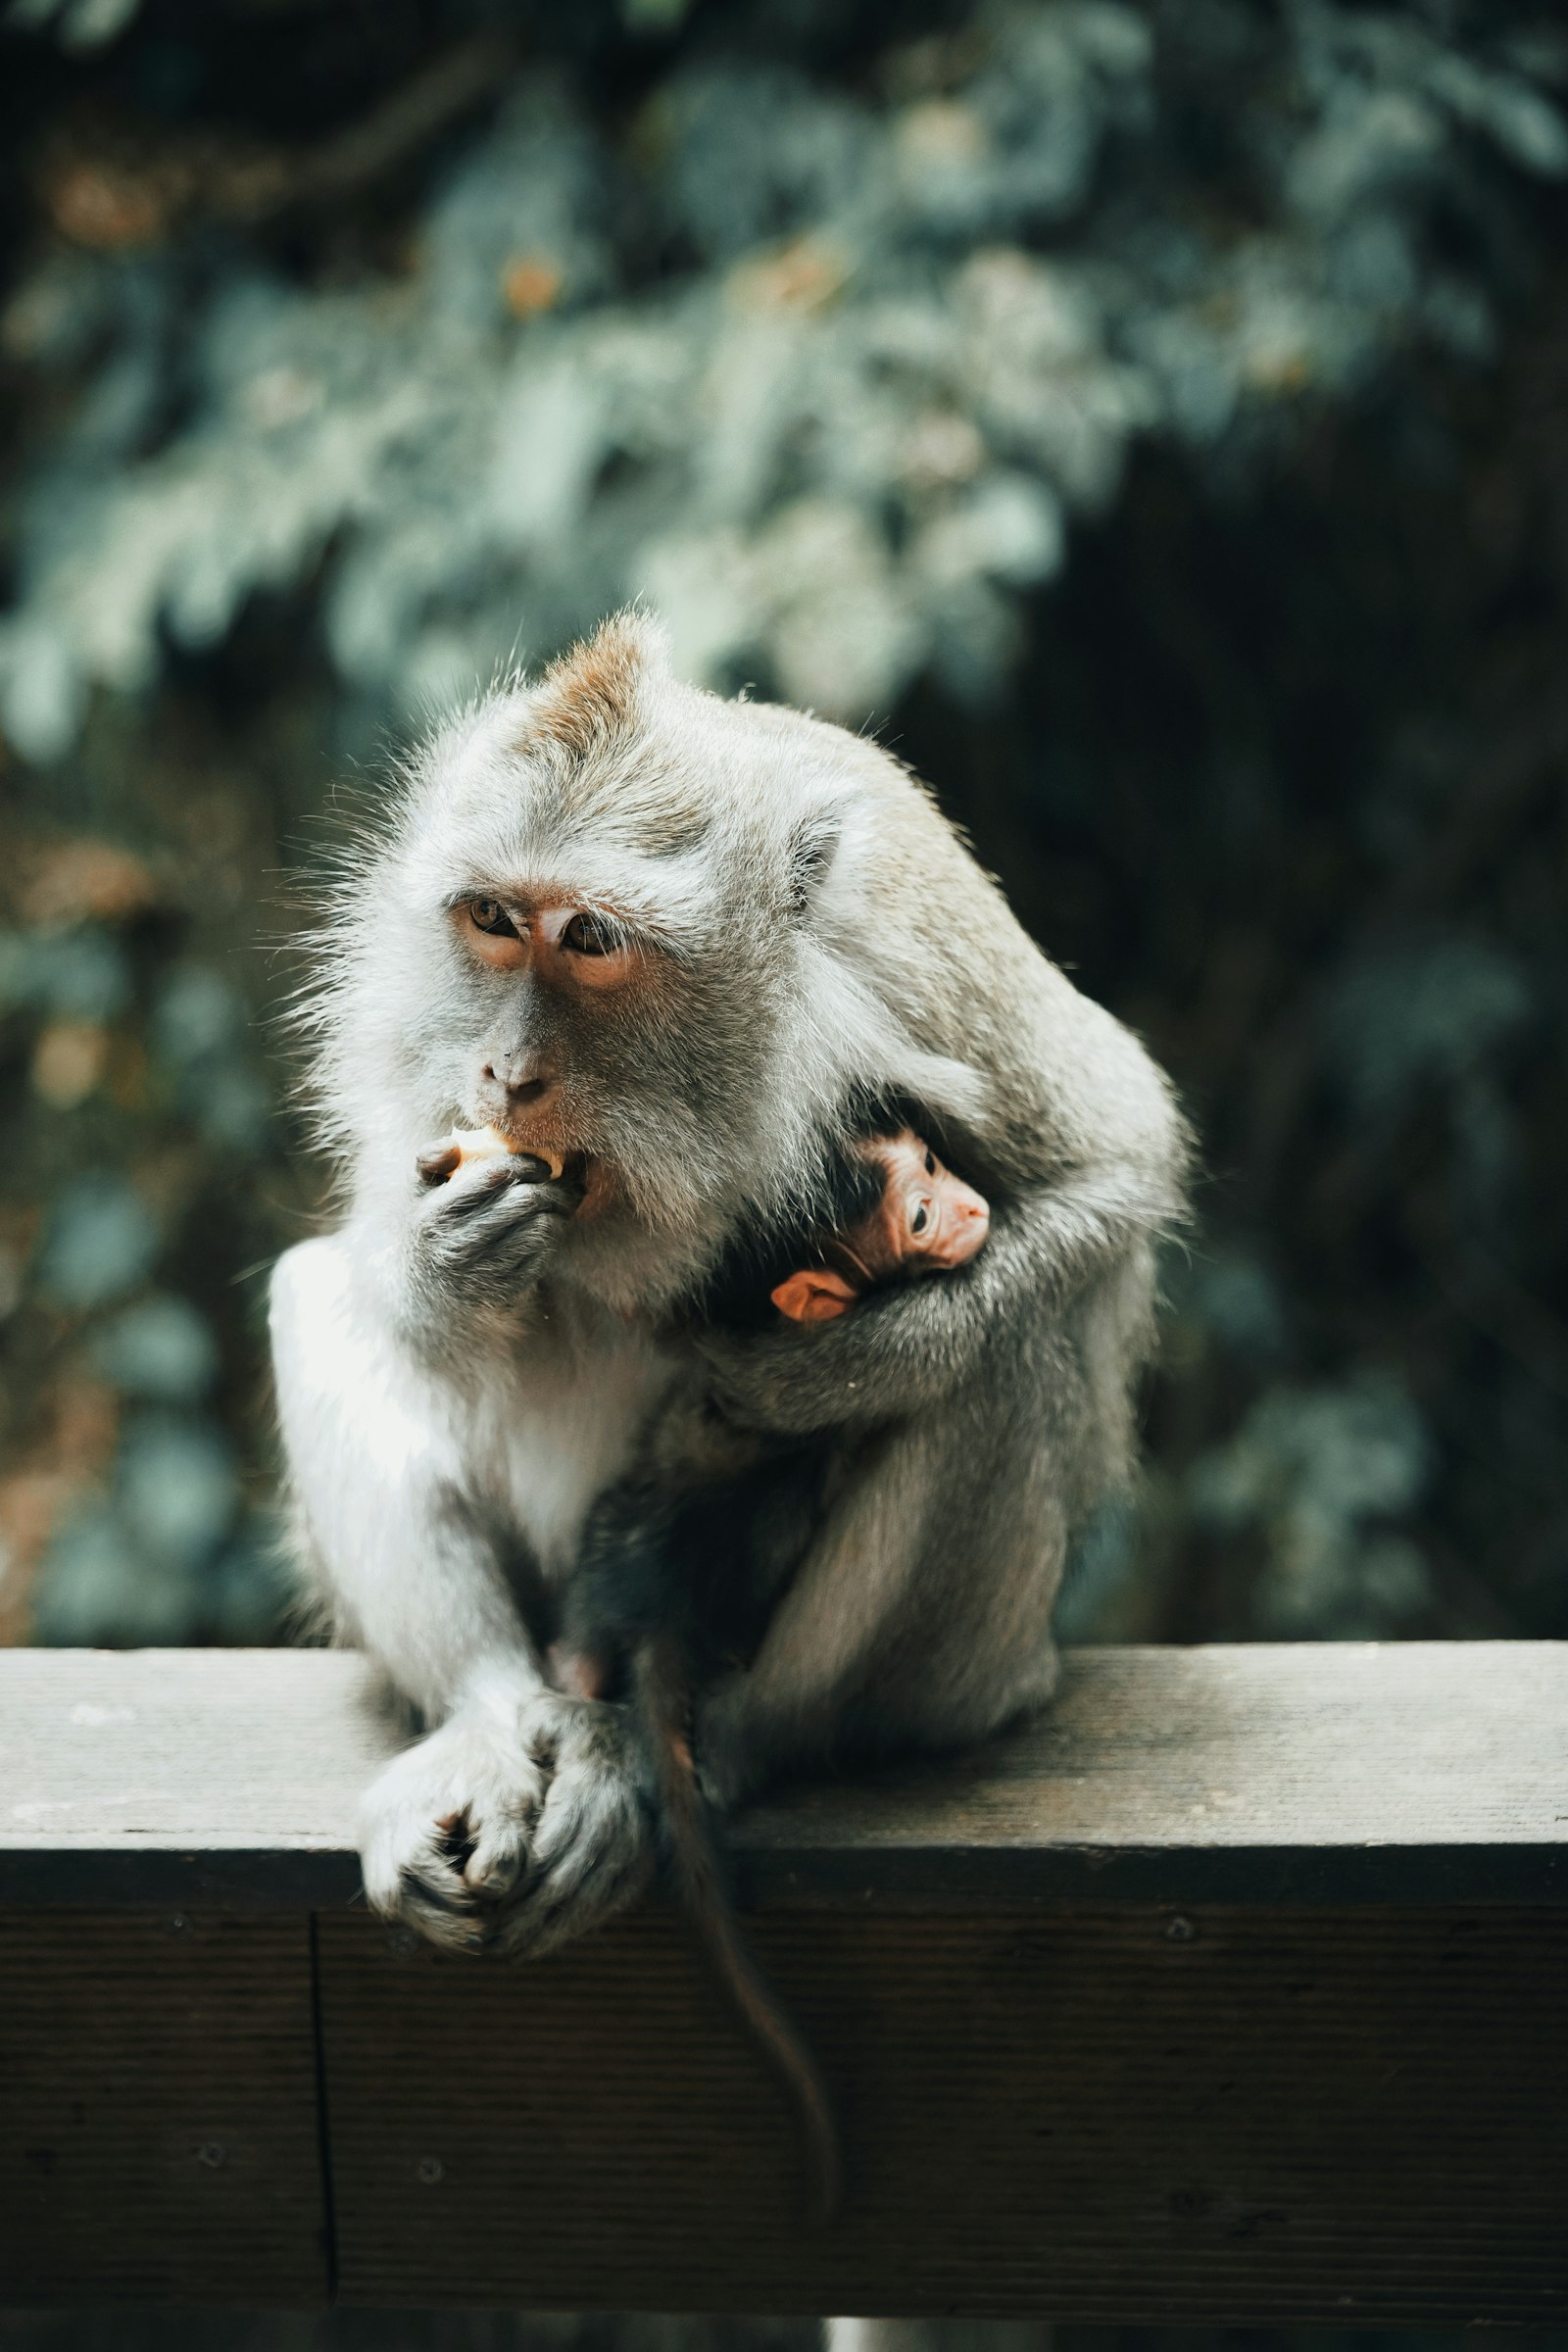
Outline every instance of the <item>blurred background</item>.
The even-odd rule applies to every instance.
[[[320,1209],[274,1030],[305,874],[425,719],[517,656],[535,663],[633,595],[663,610],[684,671],[869,726],[931,780],[1046,949],[1143,1035],[1176,1077],[1203,1142],[1197,1243],[1173,1260],[1142,1494],[1090,1532],[1063,1611],[1076,1640],[1568,1635],[1568,1105],[1561,1050],[1568,992],[1568,41],[1559,12],[1498,0],[1379,9],[1224,0],[11,0],[0,55],[0,1642],[252,1643],[281,1637],[261,1311],[265,1266]]]

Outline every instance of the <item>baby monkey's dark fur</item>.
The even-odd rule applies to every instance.
[[[637,1643],[658,1629],[675,1637],[689,1674],[704,1682],[727,1664],[746,1663],[764,1634],[774,1604],[804,1557],[819,1516],[829,1449],[825,1444],[781,1439],[731,1422],[715,1405],[696,1368],[652,1416],[632,1471],[601,1496],[586,1524],[578,1563],[564,1595],[555,1653],[574,1687],[620,1696]],[[810,1200],[786,1228],[756,1232],[731,1247],[683,1319],[687,1328],[760,1329],[779,1320],[768,1294],[792,1267],[824,1261],[836,1240],[874,1212],[884,1183],[876,1164],[849,1147],[825,1152]],[[900,1105],[857,1105],[865,1138],[909,1121]]]
[[[830,1452],[826,1445],[774,1440],[727,1422],[696,1382],[665,1402],[646,1434],[637,1469],[604,1495],[589,1518],[552,1656],[559,1682],[584,1696],[620,1698],[632,1708],[646,1745],[660,1828],[676,1890],[710,1960],[745,2023],[785,2082],[801,2117],[814,2218],[826,2221],[837,2202],[842,2164],[831,2102],[814,2057],[760,1973],[736,1916],[691,1742],[693,1692],[726,1668],[746,1664],[760,1642],[778,1598],[802,1563],[821,1514]],[[840,1237],[873,1215],[884,1186],[875,1162],[846,1150],[828,1158],[810,1217],[738,1247],[708,1288],[699,1314],[745,1328],[766,1318],[757,1307],[790,1267],[822,1262]]]

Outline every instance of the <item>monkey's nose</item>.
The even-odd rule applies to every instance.
[[[957,1229],[958,1243],[966,1257],[975,1254],[989,1237],[990,1209],[986,1199],[965,1186],[958,1196],[956,1204],[959,1220]]]
[[[486,1062],[482,1072],[485,1082],[503,1089],[509,1100],[509,1106],[526,1106],[536,1104],[552,1092],[556,1084],[555,1077],[530,1058],[508,1060],[498,1056]]]

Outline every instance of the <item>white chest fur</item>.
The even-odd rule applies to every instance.
[[[608,1317],[593,1317],[569,1329],[556,1320],[530,1335],[515,1353],[460,1405],[478,1484],[524,1534],[546,1577],[564,1575],[576,1556],[583,1521],[592,1502],[627,1467],[646,1417],[669,1379],[670,1366],[644,1337]]]
[[[488,1504],[526,1540],[546,1576],[564,1575],[573,1562],[585,1515],[596,1496],[627,1467],[649,1411],[667,1383],[671,1367],[643,1334],[602,1310],[580,1307],[476,1348],[459,1375],[412,1357],[389,1328],[356,1238],[345,1233],[303,1244],[278,1262],[272,1285],[272,1338],[279,1408],[293,1478],[318,1542],[335,1563],[391,1556],[416,1532],[409,1521],[444,1492]]]

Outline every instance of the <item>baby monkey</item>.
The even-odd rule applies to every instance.
[[[808,1323],[830,1320],[844,1314],[863,1292],[901,1277],[943,1272],[969,1262],[983,1246],[989,1231],[989,1206],[983,1197],[950,1171],[911,1127],[891,1136],[867,1138],[855,1147],[856,1162],[849,1171],[854,1201],[847,1224],[817,1240],[822,1263],[794,1270],[770,1290],[771,1302],[790,1320]]]
[[[775,1597],[798,1559],[793,1499],[808,1485],[814,1505],[818,1464],[808,1446],[780,1447],[757,1431],[738,1429],[715,1413],[699,1380],[676,1387],[643,1433],[637,1464],[594,1506],[549,1662],[559,1688],[583,1697],[619,1696],[639,1642],[651,1630],[679,1631],[693,1665],[716,1664],[749,1646],[739,1636],[745,1617]],[[828,1322],[850,1311],[865,1294],[902,1279],[951,1272],[972,1260],[988,1238],[990,1214],[986,1199],[946,1167],[911,1126],[858,1141],[840,1154],[822,1183],[820,1227],[775,1240],[771,1253],[745,1253],[738,1276],[714,1292],[714,1312],[756,1322],[754,1285],[788,1321]]]
[[[561,1690],[585,1699],[616,1698],[630,1705],[646,1753],[654,1810],[680,1903],[736,2010],[788,2089],[802,2121],[817,2220],[826,2220],[837,2201],[840,2162],[832,2106],[813,2056],[760,1971],[733,1911],[691,1743],[693,1689],[708,1675],[750,1654],[819,1523],[826,1466],[822,1447],[735,1427],[714,1411],[698,1373],[665,1399],[643,1434],[635,1469],[601,1497],[590,1516],[549,1648],[550,1673]],[[826,1172],[812,1227],[742,1251],[729,1283],[729,1308],[744,1323],[756,1323],[762,1287],[776,1312],[794,1323],[821,1323],[849,1313],[865,1294],[901,1280],[949,1272],[973,1260],[989,1235],[988,1201],[943,1164],[912,1125],[852,1144]],[[425,1185],[444,1183],[472,1160],[511,1154],[515,1182],[561,1181],[565,1170],[490,1130],[454,1131],[417,1163]],[[704,1311],[725,1314],[725,1284],[720,1278]]]
[[[692,1744],[693,1691],[707,1676],[753,1653],[780,1594],[800,1566],[820,1519],[828,1465],[821,1444],[786,1443],[732,1425],[716,1412],[699,1376],[666,1400],[644,1435],[637,1470],[602,1497],[589,1519],[549,1663],[560,1688],[585,1697],[622,1696],[634,1711],[652,1772],[656,1815],[677,1896],[710,1964],[745,2026],[785,2085],[800,2119],[815,2220],[828,2219],[838,2201],[841,2162],[833,2106],[813,2054],[757,1965],[731,1900]],[[794,1323],[827,1322],[852,1310],[863,1295],[900,1280],[948,1272],[971,1261],[987,1240],[991,1213],[984,1198],[946,1167],[912,1126],[855,1143],[826,1174],[816,1229],[777,1238],[771,1271],[766,1254],[743,1254],[739,1282],[746,1287],[762,1267],[772,1307]]]

